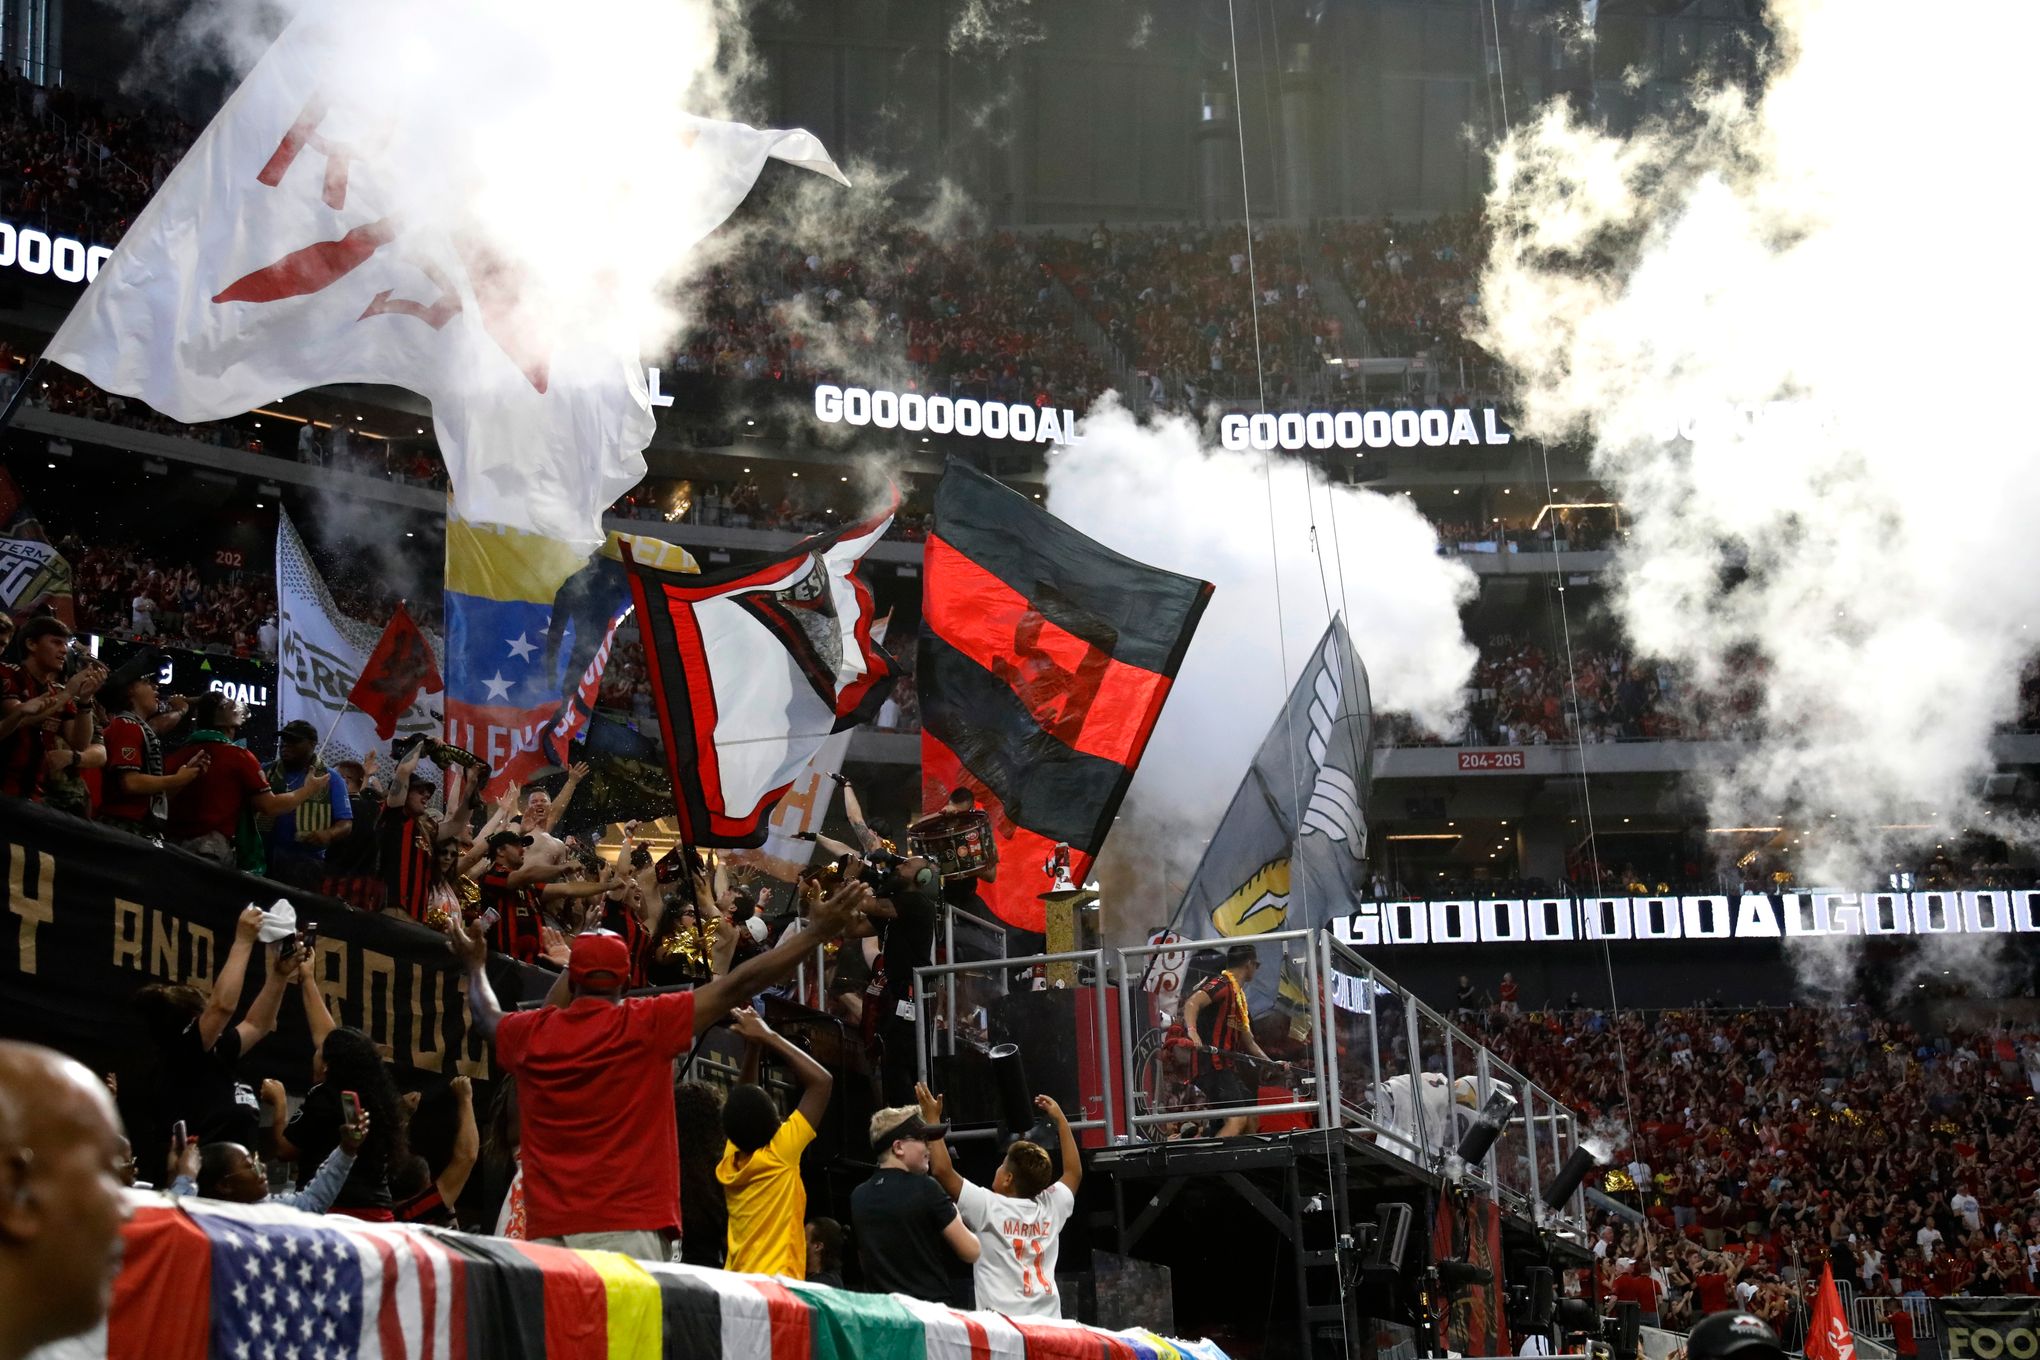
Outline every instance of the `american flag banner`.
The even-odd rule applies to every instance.
[[[995,1314],[964,1312],[899,1296],[856,1293],[796,1281],[669,1264],[644,1264],[612,1252],[572,1250],[473,1234],[366,1223],[349,1218],[129,1192],[136,1213],[123,1232],[126,1251],[108,1320],[93,1332],[37,1351],[30,1360],[1228,1360],[1212,1343],[1167,1340],[1143,1331],[1112,1332],[1074,1322],[1014,1322]]]

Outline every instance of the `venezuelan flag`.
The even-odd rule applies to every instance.
[[[590,553],[558,540],[496,525],[470,523],[448,516],[446,538],[444,659],[446,741],[486,758],[494,774],[486,794],[496,795],[507,782],[524,783],[550,764],[544,733],[629,599],[618,544],[627,541],[639,561],[658,560],[670,571],[695,572],[699,567],[685,549],[663,540],[611,532],[599,548]]]

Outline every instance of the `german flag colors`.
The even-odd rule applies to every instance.
[[[125,1256],[106,1325],[38,1353],[37,1360],[182,1360],[269,1354],[352,1360],[1226,1360],[1211,1343],[1171,1342],[1144,1332],[1109,1332],[1073,1323],[1014,1322],[994,1314],[968,1313],[897,1296],[854,1293],[787,1280],[675,1265],[646,1265],[611,1252],[571,1250],[490,1237],[307,1215],[290,1209],[237,1206],[132,1192],[136,1213],[124,1231]]]
[[[1071,846],[1071,874],[1080,883],[1087,874],[1123,799],[1213,588],[1212,584],[1135,562],[1078,532],[995,480],[952,459],[936,494],[934,531],[925,546],[922,629],[917,680],[923,719],[923,808],[932,813],[957,788],[969,788],[991,817],[1001,867],[996,881],[978,884],[981,895],[1007,924],[1039,933],[1045,924],[1039,895],[1051,885],[1041,870],[1059,841]]]

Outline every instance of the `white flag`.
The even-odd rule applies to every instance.
[[[278,671],[278,724],[304,719],[322,735],[332,730],[323,758],[328,765],[382,748],[372,717],[349,704],[348,697],[381,636],[381,625],[353,619],[339,610],[287,513],[279,515],[276,572],[279,612]],[[442,723],[436,710],[442,696],[422,694],[398,722],[398,739],[422,732],[438,740]],[[444,654],[440,637],[423,629],[435,655]]]
[[[728,852],[730,862],[753,868],[779,881],[792,883],[814,861],[815,842],[798,838],[821,832],[835,797],[834,776],[840,772],[853,734],[847,730],[828,736],[777,803],[769,819],[766,843],[755,850],[741,849]]]
[[[501,253],[501,236],[461,194],[474,181],[474,143],[492,129],[449,126],[445,103],[405,98],[405,51],[449,63],[482,46],[452,22],[487,23],[485,7],[425,8],[390,0],[313,0],[262,57],[138,218],[50,343],[45,356],[183,422],[224,419],[313,386],[354,382],[390,383],[427,396],[460,517],[594,546],[604,510],[645,475],[642,453],[655,428],[639,343],[644,299],[620,294],[606,307],[578,294],[564,302],[555,279]],[[646,164],[645,175],[680,175],[694,190],[681,217],[640,224],[676,255],[716,227],[741,201],[770,157],[843,178],[812,134],[690,119],[674,164]],[[566,171],[534,160],[527,172],[536,182]]]

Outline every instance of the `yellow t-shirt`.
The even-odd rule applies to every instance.
[[[728,1214],[727,1270],[804,1279],[806,1259],[805,1219],[806,1197],[800,1169],[801,1154],[817,1133],[797,1109],[780,1127],[766,1146],[756,1151],[739,1168],[737,1149],[728,1141],[716,1174],[725,1191]]]

